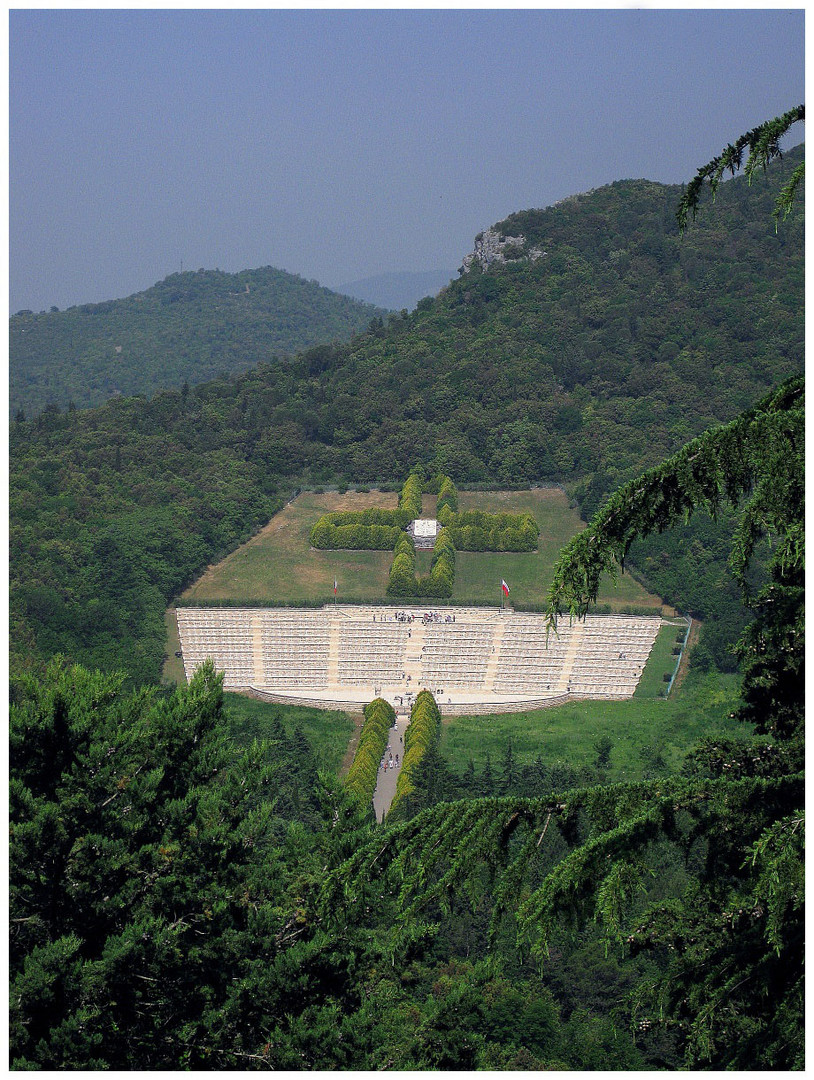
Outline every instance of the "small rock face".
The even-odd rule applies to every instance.
[[[538,248],[532,248],[521,254],[515,249],[521,248],[526,244],[526,238],[522,234],[517,236],[504,236],[493,229],[487,229],[476,237],[474,251],[464,257],[462,269],[464,273],[468,272],[476,261],[484,271],[491,265],[507,262],[507,248],[511,257],[515,259],[524,257],[533,260],[544,256],[545,252]]]

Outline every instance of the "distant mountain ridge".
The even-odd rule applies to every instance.
[[[328,290],[319,284],[270,266],[232,274],[217,270],[177,273],[130,297],[40,314],[21,312],[10,318],[10,410],[35,414],[48,405],[89,407],[118,395],[152,394],[160,390],[198,384],[224,373],[233,373],[328,341],[346,341],[369,326],[370,321],[384,312],[375,306]]]
[[[412,310],[419,301],[428,296],[434,296],[457,275],[444,270],[435,270],[422,272],[392,272],[376,275],[341,285],[336,286],[336,291],[394,311]]]

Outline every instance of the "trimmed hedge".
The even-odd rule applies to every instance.
[[[388,596],[395,597],[402,597],[415,595],[417,580],[415,574],[415,548],[411,551],[403,550],[396,555],[392,564],[386,591]]]
[[[428,690],[423,690],[418,695],[411,711],[411,718],[404,737],[404,755],[398,778],[395,795],[387,816],[388,820],[404,820],[410,815],[411,801],[415,788],[412,778],[428,751],[439,745],[441,729],[441,715],[433,696]]]
[[[312,546],[319,549],[345,549],[384,550],[392,548],[402,533],[402,529],[394,525],[372,524],[374,525],[350,524],[335,525],[321,520],[311,529],[310,540]]]
[[[458,501],[457,490],[450,478],[446,476],[442,476],[438,489],[438,494],[436,516],[437,518],[445,510],[451,513],[456,513],[458,509]]]
[[[339,511],[327,513],[320,518],[318,524],[323,522],[339,526],[351,524],[374,525],[401,525],[404,518],[403,513],[397,509],[371,507],[360,511]],[[408,520],[405,524],[409,524]]]
[[[338,511],[323,515],[311,529],[310,544],[316,549],[349,549],[386,550],[393,547],[398,533],[406,529],[410,522],[422,515],[422,495],[424,491],[435,490],[439,491],[439,505],[450,511],[457,509],[457,492],[450,478],[440,473],[429,482],[425,482],[423,469],[415,468],[404,483],[399,496],[398,510],[372,507],[361,511]]]
[[[418,597],[447,598],[451,596],[454,585],[455,573],[455,549],[447,530],[443,529],[438,533],[429,576],[417,579],[415,572],[416,554],[413,538],[405,533],[401,534],[394,547],[394,559],[391,566],[386,595],[393,597]]]
[[[454,513],[445,505],[438,515],[438,519],[449,531],[452,540],[458,550],[473,551],[533,551],[537,548],[539,537],[539,527],[531,515],[489,514],[478,510]]]
[[[491,514],[476,510],[458,513],[457,488],[449,477],[440,472],[428,480],[424,467],[419,465],[413,468],[402,486],[397,510],[373,508],[357,512],[336,512],[324,515],[312,528],[310,538],[312,546],[319,549],[394,550],[386,593],[388,597],[449,598],[454,590],[456,549],[467,551],[506,551],[521,552],[537,550],[539,528],[531,515]],[[415,544],[404,531],[411,521],[421,516],[424,491],[437,491],[437,518],[442,527],[436,539],[430,574],[419,580],[415,574]]]
[[[399,499],[399,510],[409,515],[408,522],[417,518],[421,517],[422,507],[423,481],[415,472],[411,472],[402,488]]]
[[[382,698],[377,698],[366,706],[364,710],[365,720],[362,729],[358,746],[345,781],[346,790],[354,796],[361,805],[371,805],[377,782],[380,763],[386,749],[389,731],[395,722],[395,713],[392,706]]]
[[[439,597],[451,597],[455,578],[455,562],[456,550],[448,529],[442,528],[437,537],[431,565],[431,571],[424,587],[431,590],[425,595]]]

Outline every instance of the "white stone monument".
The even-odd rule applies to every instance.
[[[437,519],[415,519],[410,525],[408,530],[413,536],[417,550],[425,550],[434,548],[437,534],[439,530]]]
[[[438,523],[436,519],[415,519],[413,523],[415,537],[428,538],[435,539],[438,531]]]

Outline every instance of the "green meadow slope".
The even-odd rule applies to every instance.
[[[374,506],[396,508],[396,494],[379,492],[318,493],[305,491],[272,518],[253,538],[208,570],[182,594],[182,602],[239,604],[244,606],[327,602],[333,597],[333,581],[338,583],[338,598],[344,602],[383,602],[393,556],[390,551],[319,550],[309,547],[309,530],[323,514],[338,511],[355,511]],[[510,581],[511,601],[523,607],[544,608],[555,562],[561,547],[584,525],[563,491],[557,488],[541,488],[530,491],[459,493],[460,510],[480,509],[488,513],[531,513],[541,530],[537,551],[527,553],[457,552],[454,592],[447,603],[495,606],[501,601],[500,579]],[[660,605],[659,598],[649,593],[630,575],[623,575],[617,583],[605,583],[597,602],[617,609],[628,606],[649,610]],[[430,553],[419,553],[419,572],[429,572]],[[424,496],[424,514],[431,514],[434,497]]]

